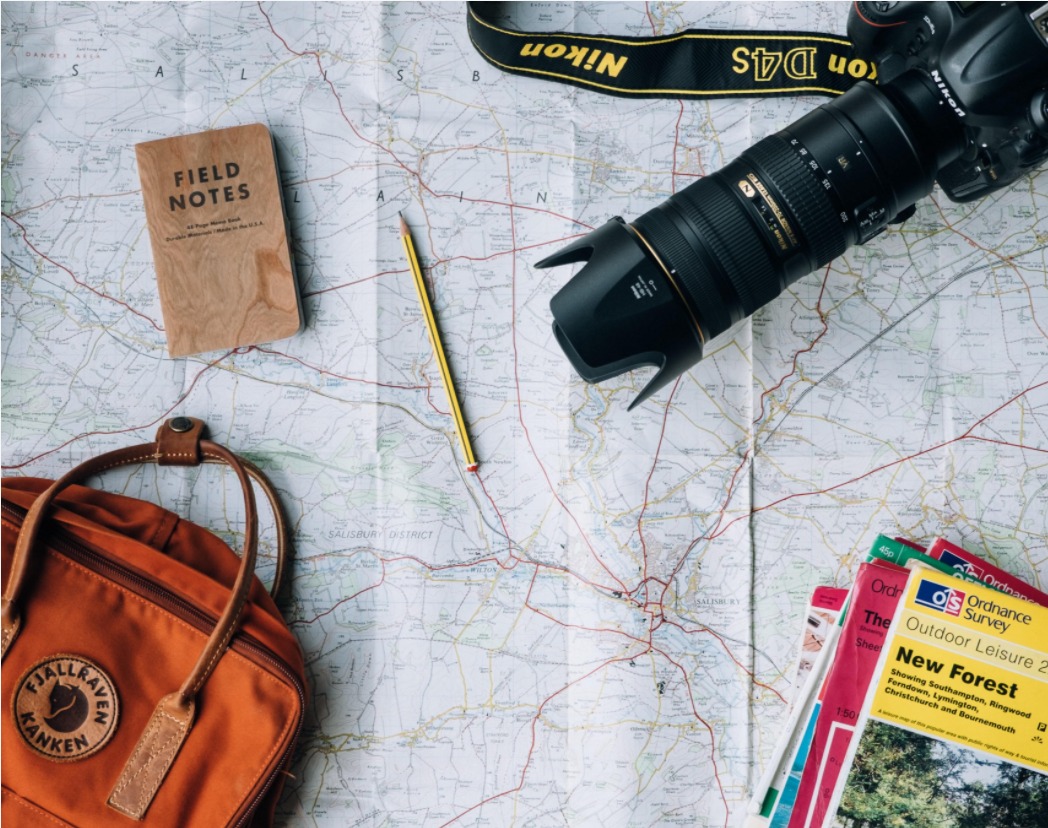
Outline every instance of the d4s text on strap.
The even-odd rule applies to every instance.
[[[606,94],[628,97],[673,98],[765,97],[807,94],[838,96],[860,80],[876,81],[875,64],[856,56],[851,41],[840,36],[794,31],[750,31],[690,29],[663,37],[618,37],[560,32],[527,32],[510,29],[502,22],[515,3],[468,3],[467,21],[470,38],[477,51],[491,64],[507,72],[564,83]]]

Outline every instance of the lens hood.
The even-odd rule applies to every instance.
[[[595,383],[643,366],[654,366],[659,370],[629,407],[632,409],[702,358],[702,335],[678,289],[673,276],[633,228],[617,217],[535,265],[542,268],[585,261],[585,265],[550,301],[555,337],[575,369],[587,382]]]

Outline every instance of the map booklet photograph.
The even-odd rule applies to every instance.
[[[919,566],[912,570],[881,653],[857,728],[860,737],[852,742],[845,764],[847,771],[835,792],[832,828],[892,825],[901,817],[906,825],[951,828],[978,826],[1033,826],[1043,824],[1048,798],[1048,608],[969,582],[963,582]]]

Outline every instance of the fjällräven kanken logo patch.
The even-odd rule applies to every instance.
[[[119,712],[118,698],[112,680],[99,666],[84,658],[73,655],[53,655],[33,665],[22,677],[17,686],[13,700],[13,712],[19,732],[28,747],[51,760],[72,761],[84,758],[98,751],[109,741],[116,729]]]

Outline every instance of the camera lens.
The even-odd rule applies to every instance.
[[[849,246],[866,242],[900,214],[931,191],[938,168],[959,156],[964,147],[963,131],[953,116],[945,114],[929,77],[912,71],[882,89],[864,82],[743,152],[736,160],[671,197],[628,225],[617,218],[536,265],[546,267],[585,260],[588,264],[551,299],[555,335],[578,373],[592,383],[644,365],[658,367],[658,372],[630,407],[635,406],[701,359],[704,344],[779,295],[787,286],[843,253]]]

